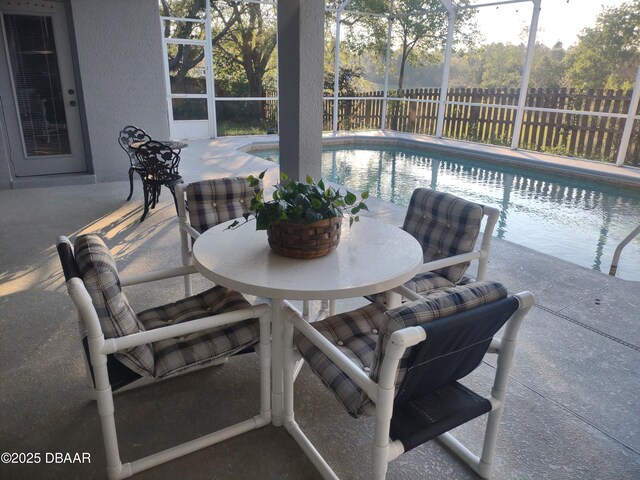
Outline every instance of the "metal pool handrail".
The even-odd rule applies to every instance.
[[[639,225],[626,237],[624,238],[616,248],[613,257],[612,263],[608,274],[615,277],[618,265],[620,256],[623,249],[630,241],[640,233],[640,225]]]

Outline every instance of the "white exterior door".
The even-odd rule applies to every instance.
[[[18,177],[80,172],[87,171],[67,22],[64,4],[57,2],[19,2],[0,0],[0,92],[2,119],[6,126],[6,139],[14,175]]]

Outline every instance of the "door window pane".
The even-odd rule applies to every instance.
[[[199,45],[168,44],[167,47],[170,78],[171,94],[206,94],[206,77],[205,56],[204,47]]]
[[[10,60],[22,133],[27,156],[39,156],[71,154],[64,104],[64,100],[58,64],[52,21],[51,17],[26,15],[14,15],[4,14],[4,22],[6,30],[8,56]]]
[[[207,99],[205,98],[172,98],[172,104],[174,121],[183,120],[208,120]]]

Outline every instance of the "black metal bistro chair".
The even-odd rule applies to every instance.
[[[157,141],[151,140],[137,147],[136,154],[138,161],[143,167],[142,179],[145,199],[144,211],[140,221],[144,221],[149,209],[149,205],[153,209],[159,199],[161,187],[165,186],[171,191],[174,201],[176,212],[178,212],[178,207],[175,192],[175,186],[183,182],[182,178],[178,172],[178,167],[180,160],[179,154],[167,145]]]
[[[119,144],[128,156],[130,163],[130,167],[128,172],[130,184],[130,192],[127,201],[131,199],[133,191],[133,177],[135,171],[137,173],[142,177],[144,169],[137,159],[135,150],[130,147],[131,144],[137,142],[146,142],[151,140],[151,138],[144,130],[129,124],[120,131],[118,139]]]

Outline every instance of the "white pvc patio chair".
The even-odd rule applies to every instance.
[[[410,290],[420,294],[425,295],[471,281],[465,274],[472,261],[478,260],[476,281],[485,280],[491,241],[494,228],[499,217],[499,209],[478,204],[444,192],[439,192],[425,188],[414,189],[402,228],[416,238],[423,247],[425,263],[420,273],[404,285]],[[479,248],[475,248],[482,222],[486,216],[486,221]],[[395,295],[387,295],[390,308],[397,306],[399,298]],[[385,299],[385,293],[367,297],[372,301]]]
[[[87,361],[88,378],[97,401],[106,453],[108,479],[125,479],[141,471],[270,423],[271,418],[270,395],[270,307],[266,305],[251,306],[240,293],[219,286],[175,302],[134,314],[121,287],[181,276],[195,272],[193,265],[169,270],[144,273],[120,279],[113,256],[99,236],[90,234],[78,237],[73,248],[67,237],[59,237],[57,247],[64,273],[68,292],[78,311],[80,331]],[[221,430],[124,465],[121,460],[114,416],[113,392],[160,380],[226,361],[229,356],[254,348],[258,342],[260,369],[260,411],[256,416]]]
[[[193,264],[192,253],[193,242],[203,233],[210,228],[226,221],[242,217],[247,212],[252,200],[256,194],[256,190],[251,186],[246,178],[235,177],[207,180],[176,186],[176,191],[180,232],[182,264],[186,266]],[[191,295],[191,279],[188,274],[185,278],[185,295]]]
[[[413,300],[389,311],[379,302],[311,324],[291,311],[284,332],[285,354],[284,425],[324,477],[334,479],[338,478],[296,423],[293,408],[293,377],[296,355],[300,355],[352,416],[375,415],[371,478],[385,479],[388,463],[402,454],[434,438],[438,438],[481,476],[487,478],[491,475],[498,427],[505,401],[506,389],[520,323],[534,302],[533,295],[527,291],[511,297],[500,283],[483,281],[454,287],[423,297],[400,286],[398,292]],[[490,397],[484,398],[458,382],[480,364],[486,352],[498,354],[496,370]],[[488,412],[488,417],[481,457],[476,456],[447,432],[452,429]],[[506,329],[500,339],[492,337],[506,324]]]
[[[193,242],[203,233],[210,228],[224,222],[242,217],[247,212],[250,205],[261,185],[256,188],[252,187],[246,178],[236,177],[234,178],[223,178],[194,182],[187,185],[177,185],[176,190],[181,246],[181,252],[182,262],[185,266],[193,264],[192,253]],[[191,295],[192,287],[190,274],[184,277],[185,287],[185,295]],[[321,311],[335,311],[335,302],[322,302]],[[303,302],[303,310],[306,318],[309,318],[309,300]]]

